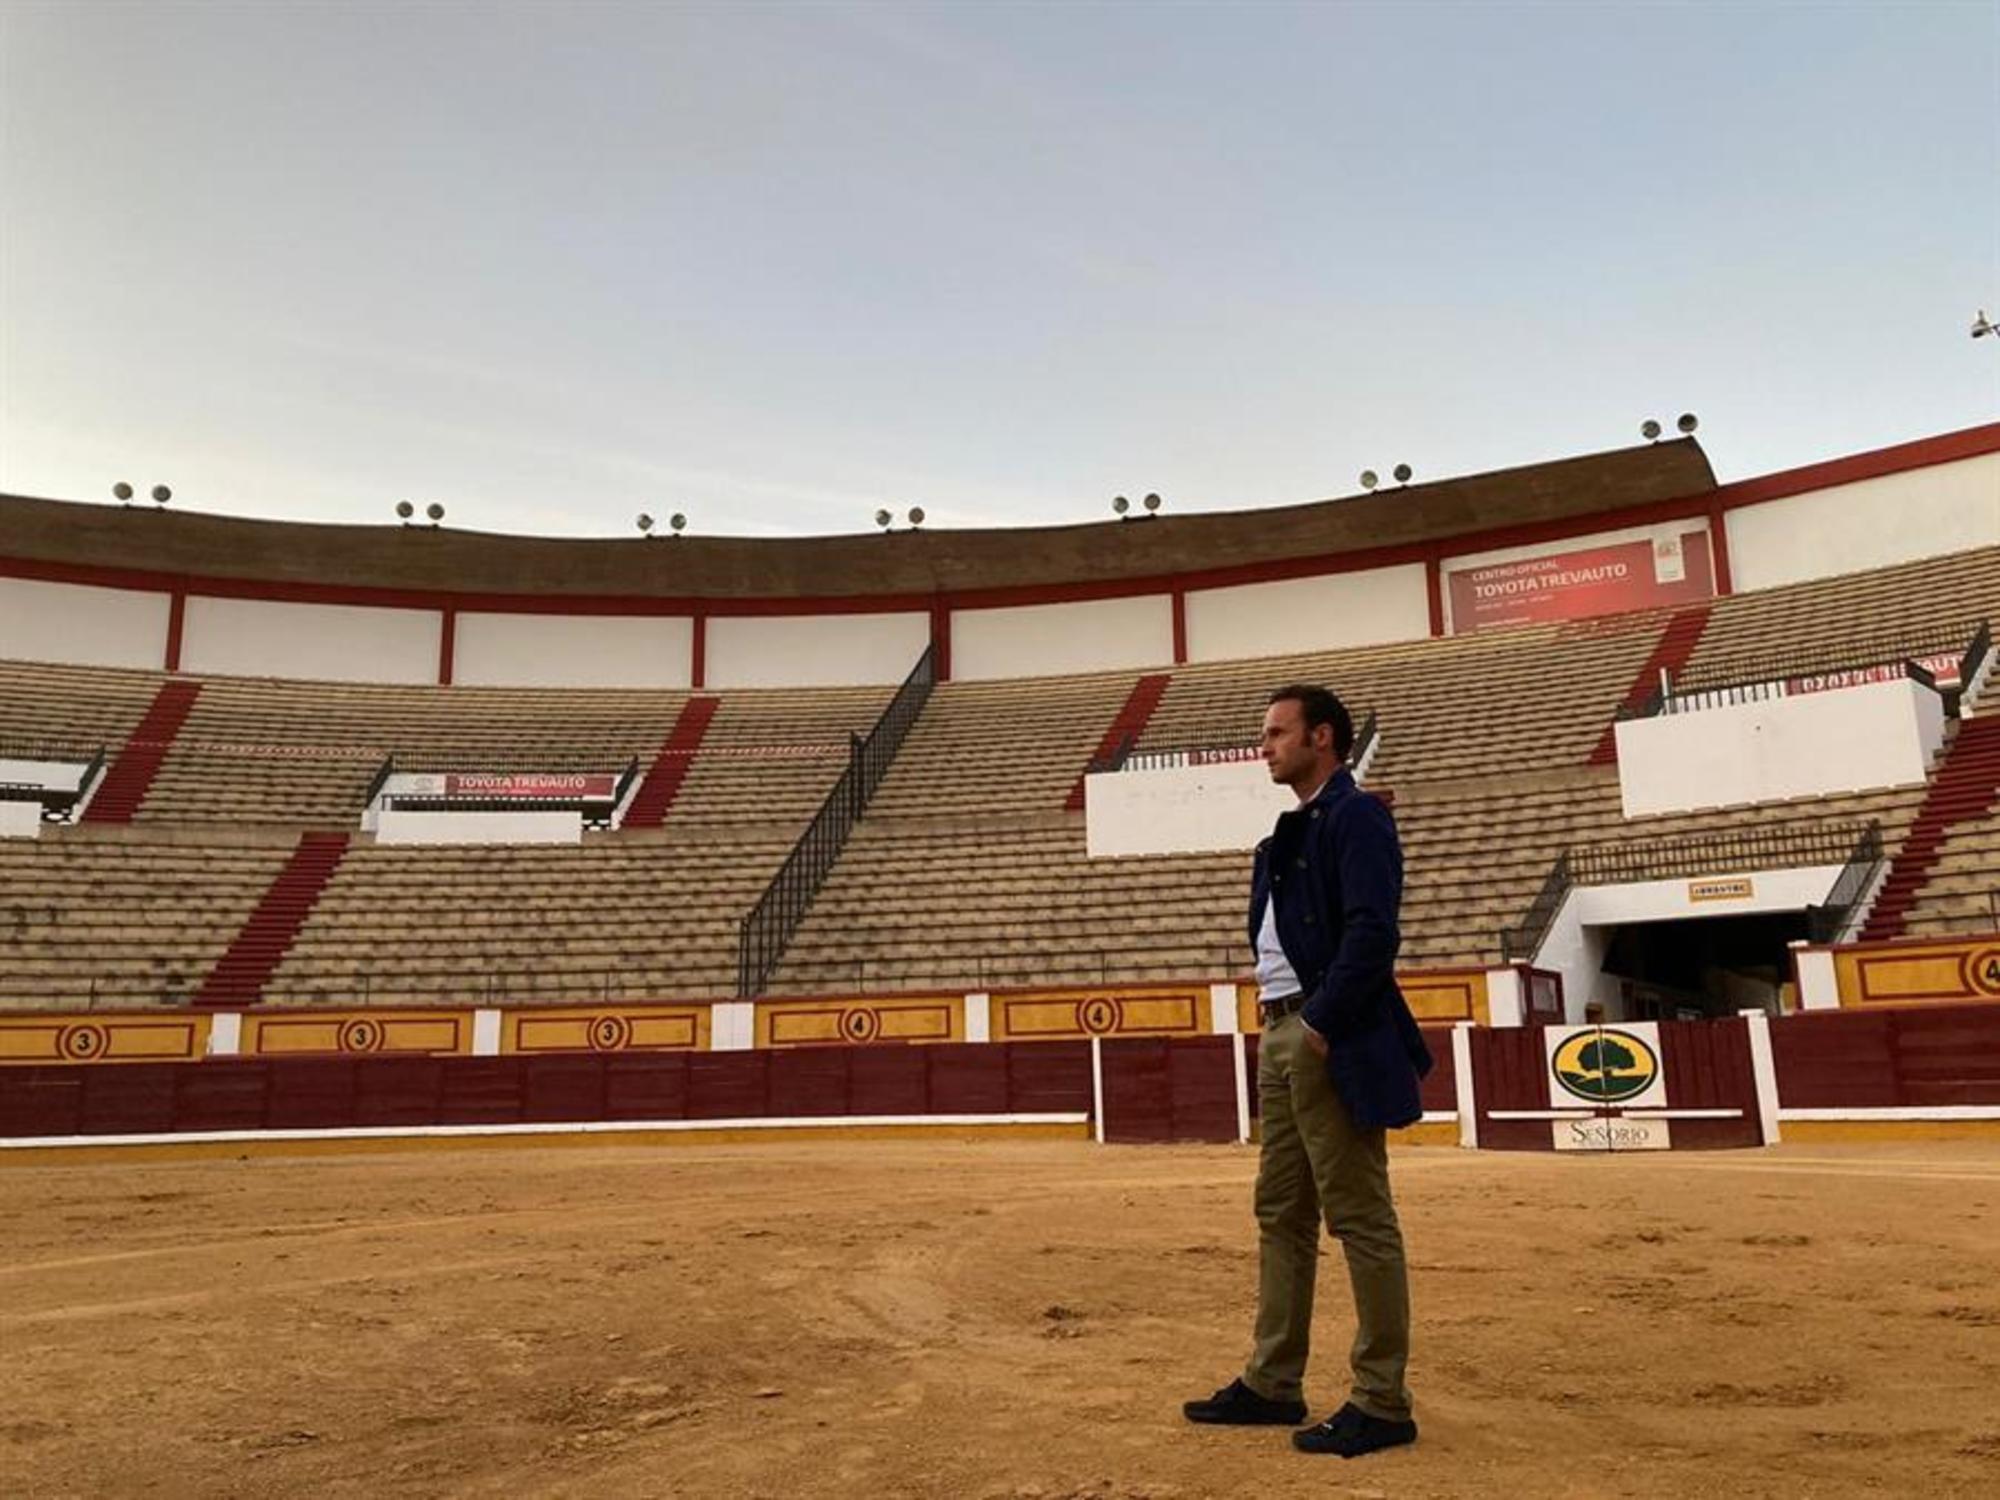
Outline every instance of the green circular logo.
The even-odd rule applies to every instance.
[[[1652,1047],[1639,1036],[1623,1030],[1604,1028],[1577,1033],[1562,1044],[1553,1055],[1552,1068],[1557,1081],[1568,1094],[1592,1104],[1615,1104],[1641,1095],[1659,1076],[1659,1061]]]

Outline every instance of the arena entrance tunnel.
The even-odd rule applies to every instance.
[[[1694,1020],[1732,1017],[1749,1008],[1776,1014],[1797,1008],[1796,982],[1791,971],[1791,942],[1809,939],[1809,915],[1801,910],[1627,924],[1611,930],[1600,974],[1616,983],[1620,1003],[1616,1015],[1635,1020]]]

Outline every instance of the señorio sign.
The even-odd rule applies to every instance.
[[[1453,633],[1467,633],[1501,626],[1546,622],[1702,601],[1714,596],[1714,580],[1707,532],[1689,532],[1450,571],[1448,581]]]

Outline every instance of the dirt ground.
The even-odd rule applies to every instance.
[[[0,1492],[21,1495],[381,1496],[1072,1497],[1927,1495],[2000,1494],[2000,1141],[1602,1159],[1408,1149],[1394,1161],[1414,1278],[1419,1445],[1353,1462],[1294,1454],[1283,1429],[1192,1429],[1177,1407],[1232,1378],[1245,1352],[1255,1273],[1250,1149],[1093,1147],[1079,1142],[798,1142],[784,1145],[484,1149],[338,1157],[0,1167]],[[1350,1308],[1338,1251],[1327,1256],[1309,1393],[1320,1416],[1341,1400]]]

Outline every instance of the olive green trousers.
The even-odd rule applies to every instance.
[[[1309,1353],[1321,1217],[1344,1251],[1358,1321],[1352,1351],[1352,1403],[1371,1416],[1394,1421],[1409,1420],[1412,1400],[1404,1382],[1411,1334],[1408,1280],[1402,1237],[1390,1189],[1385,1131],[1357,1129],[1327,1076],[1324,1060],[1307,1045],[1303,1021],[1294,1013],[1266,1027],[1260,1041],[1258,1084],[1261,1118],[1261,1153],[1254,1203],[1260,1231],[1260,1277],[1254,1348],[1242,1378],[1255,1393],[1273,1400],[1299,1400]]]

